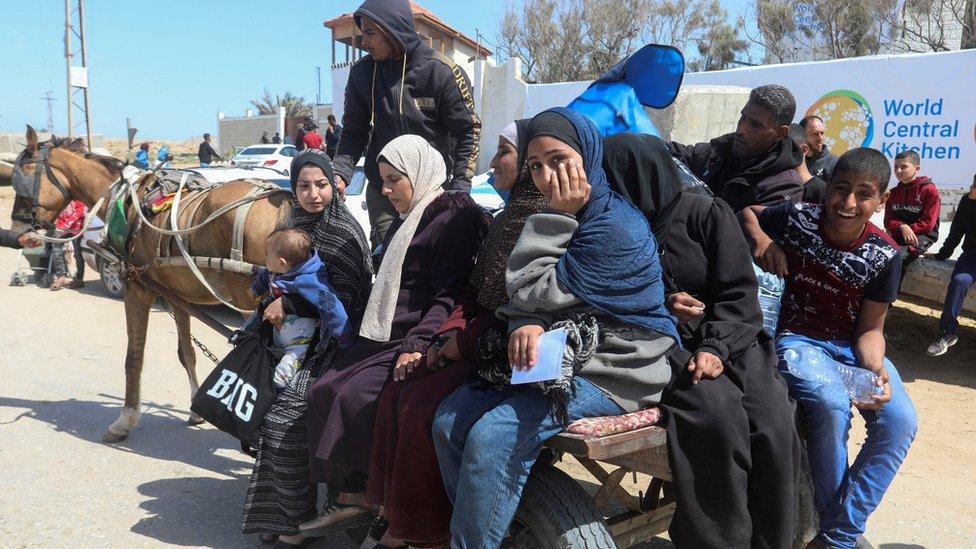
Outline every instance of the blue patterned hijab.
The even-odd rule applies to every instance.
[[[579,150],[591,192],[590,201],[577,215],[579,226],[566,252],[555,266],[558,280],[577,297],[595,308],[628,324],[640,326],[671,337],[680,345],[676,319],[670,315],[665,307],[664,287],[656,240],[644,215],[631,203],[611,190],[602,166],[603,156],[602,138],[593,122],[584,116],[566,108],[558,107],[546,111],[538,116],[556,113],[568,120],[575,128],[578,140],[568,145]],[[553,135],[545,129],[530,123],[529,140],[540,135]]]

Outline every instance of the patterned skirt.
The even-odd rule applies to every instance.
[[[334,343],[318,354],[294,376],[293,380],[279,395],[266,417],[260,432],[260,442],[246,497],[243,516],[243,530],[245,534],[264,533],[283,535],[299,534],[298,525],[315,517],[317,486],[310,482],[308,438],[308,390],[314,382],[342,353]]]

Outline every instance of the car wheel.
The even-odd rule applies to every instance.
[[[111,263],[99,257],[97,260],[98,271],[106,291],[112,298],[122,298],[125,284],[119,267],[119,263]]]

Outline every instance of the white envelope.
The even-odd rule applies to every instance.
[[[512,366],[511,384],[521,384],[559,379],[561,373],[562,361],[565,351],[567,335],[565,329],[561,328],[543,333],[538,339],[538,353],[536,363],[529,371],[518,371]]]

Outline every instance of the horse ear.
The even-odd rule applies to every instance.
[[[38,152],[38,138],[37,133],[31,125],[27,125],[26,137],[27,141],[27,150],[32,154]]]

